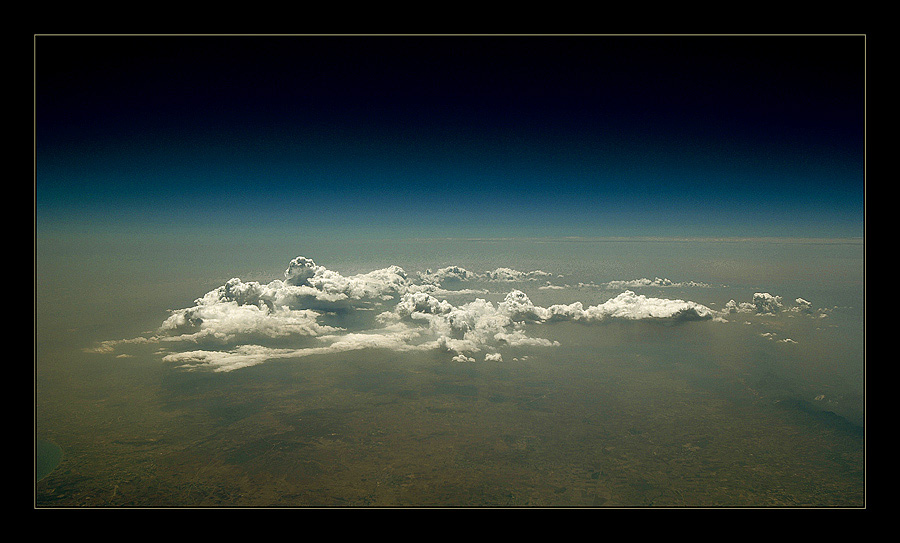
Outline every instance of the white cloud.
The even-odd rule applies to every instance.
[[[172,311],[152,336],[104,342],[93,348],[94,352],[115,354],[117,350],[129,344],[150,343],[165,348],[163,360],[185,368],[230,371],[275,359],[295,358],[364,349],[386,349],[394,351],[444,350],[457,361],[475,361],[473,353],[484,352],[484,361],[503,361],[502,348],[558,347],[559,343],[535,333],[554,322],[565,321],[596,323],[616,320],[674,322],[721,319],[718,313],[696,302],[649,297],[627,290],[602,303],[586,307],[580,302],[542,306],[535,305],[524,291],[514,288],[497,304],[480,297],[459,303],[446,300],[488,293],[480,290],[445,290],[441,284],[475,280],[499,282],[530,281],[551,275],[544,271],[521,272],[505,267],[478,275],[455,265],[418,274],[416,283],[400,267],[394,266],[347,277],[301,256],[290,261],[283,278],[264,284],[234,279],[196,299],[193,306]],[[756,295],[752,307],[756,309],[780,302],[780,297]],[[668,285],[667,279],[639,283]],[[745,306],[732,303],[728,310],[741,311]],[[517,352],[512,360],[528,358]]]
[[[730,300],[726,303],[724,311],[727,313],[744,313],[773,314],[780,310],[783,306],[781,296],[774,296],[768,293],[758,293],[753,294],[752,302],[747,302],[737,303],[734,299]]]
[[[769,340],[774,341],[778,343],[786,343],[797,344],[798,342],[790,338],[776,339],[778,334],[771,332],[765,332],[760,334],[760,336]]]
[[[411,284],[406,288],[406,292],[420,292],[430,294],[434,296],[448,296],[455,297],[469,295],[485,295],[490,293],[487,289],[469,289],[465,288],[459,289],[446,289],[439,285],[426,283],[427,284]]]
[[[516,282],[536,280],[553,275],[541,270],[525,272],[505,267],[501,267],[494,270],[481,273],[474,272],[458,266],[448,266],[434,271],[428,269],[424,272],[417,273],[419,277],[424,283],[435,284],[449,284],[467,281]]]
[[[525,293],[519,290],[513,290],[506,295],[503,302],[498,305],[498,309],[512,319],[518,321],[543,321],[548,319],[551,315],[550,310],[534,305]]]
[[[505,267],[501,267],[491,271],[486,271],[483,275],[487,280],[492,281],[512,282],[519,281],[526,281],[535,280],[553,275],[542,270],[538,270],[527,272],[523,272]]]
[[[689,301],[655,298],[639,295],[631,291],[626,291],[600,304],[584,308],[582,302],[577,302],[567,305],[553,305],[548,308],[550,320],[569,320],[595,322],[610,320],[633,320],[674,321],[703,320],[712,319],[715,315],[713,311],[707,307],[697,303]]]
[[[449,351],[462,352],[478,351],[488,345],[526,346],[554,346],[555,342],[541,338],[532,338],[527,336],[503,304],[496,306],[483,299],[478,299],[456,307],[432,299],[418,307],[422,310],[408,312],[408,307],[401,302],[398,306],[398,316],[425,322],[440,347]]]
[[[273,359],[300,356],[311,354],[312,349],[276,349],[255,345],[241,345],[229,351],[220,351],[198,350],[168,354],[163,357],[163,361],[177,363],[181,368],[192,369],[205,368],[220,372],[231,371],[255,365]]]
[[[475,358],[469,357],[463,354],[459,354],[455,356],[450,359],[455,362],[475,362]]]
[[[404,270],[397,265],[363,274],[347,277],[318,265],[310,259],[303,257],[298,257],[293,260],[284,274],[285,278],[284,282],[274,281],[268,285],[272,295],[280,295],[284,298],[293,296],[298,303],[308,302],[309,297],[321,302],[338,302],[344,300],[361,301],[386,300],[407,290],[410,282]]]
[[[666,278],[661,278],[657,277],[652,280],[645,278],[629,280],[614,280],[602,284],[603,288],[613,289],[630,288],[653,287],[663,288],[670,287],[710,287],[705,283],[693,281],[679,282],[674,282]]]
[[[627,291],[602,304],[585,308],[579,301],[569,305],[537,306],[521,290],[513,290],[496,306],[480,298],[457,307],[448,302],[423,293],[409,293],[403,296],[395,309],[396,318],[426,323],[441,347],[451,351],[462,352],[478,351],[487,345],[530,346],[556,346],[558,342],[538,337],[531,337],[526,334],[523,325],[565,320],[591,322],[611,320],[650,320],[674,322],[678,321],[711,319],[715,315],[709,308],[693,302],[650,298]]]
[[[264,305],[240,304],[236,301],[221,300],[211,303],[205,303],[173,312],[163,323],[160,328],[161,333],[185,338],[211,337],[227,342],[238,336],[259,336],[273,338],[295,335],[304,336],[312,336],[336,331],[340,328],[322,325],[317,320],[320,314],[316,311],[303,309],[294,310],[284,306],[270,309]]]
[[[453,310],[453,306],[445,300],[439,300],[430,294],[423,292],[414,292],[403,295],[395,308],[396,313],[403,317],[411,317],[414,313],[433,314],[446,314]]]
[[[793,306],[786,306],[782,301],[782,297],[760,292],[754,294],[751,302],[737,302],[733,299],[728,301],[725,305],[721,315],[741,313],[754,313],[759,315],[772,316],[780,312],[787,313],[808,315],[819,318],[827,317],[828,308],[824,308],[814,309],[812,303],[802,298],[796,298]]]
[[[322,336],[317,339],[328,344],[318,347],[294,348],[273,348],[255,344],[239,345],[230,350],[196,350],[168,354],[163,357],[164,362],[178,363],[180,367],[188,369],[211,369],[215,371],[230,371],[262,363],[269,360],[295,358],[344,352],[365,349],[386,349],[398,351],[433,349],[436,345],[430,344],[417,346],[410,343],[420,333],[401,327],[394,327],[363,333],[349,333],[345,335]]]
[[[784,309],[783,311],[805,315],[817,318],[827,318],[830,310],[831,309],[825,308],[814,309],[812,303],[802,298],[795,298],[795,306]]]
[[[608,290],[632,289],[649,287],[656,288],[709,288],[711,285],[707,283],[691,280],[687,281],[676,282],[669,279],[657,277],[653,279],[644,278],[627,280],[613,280],[601,283],[592,282],[580,282],[576,285],[580,288],[598,288]]]
[[[285,282],[290,285],[300,286],[309,284],[309,280],[317,274],[327,271],[324,267],[319,266],[311,259],[302,256],[298,256],[291,261],[286,271],[284,272]]]
[[[418,274],[421,280],[427,283],[436,284],[459,282],[477,278],[477,274],[458,266],[449,266],[433,271],[429,269]]]

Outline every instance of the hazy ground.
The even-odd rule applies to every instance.
[[[44,236],[38,242],[35,432],[62,449],[60,464],[34,486],[38,507],[139,506],[865,506],[863,245],[859,242],[569,241],[431,241],[328,244],[291,240],[236,246],[207,240],[199,251],[163,239],[128,245],[115,240]],[[397,264],[409,273],[455,265],[481,272],[501,267],[549,272],[545,281],[465,284],[489,291],[481,296],[496,305],[511,288],[522,289],[536,305],[602,303],[623,291],[601,286],[610,281],[663,277],[686,286],[632,288],[641,295],[693,301],[721,312],[729,301],[748,302],[758,291],[780,296],[788,309],[797,297],[810,301],[811,313],[733,313],[723,319],[676,323],[628,322],[527,324],[525,333],[559,343],[553,347],[499,346],[502,360],[453,361],[446,352],[373,349],[273,360],[230,372],[186,371],[163,361],[160,344],[133,345],[111,353],[87,352],[96,342],[137,337],[158,327],[173,309],[190,307],[194,300],[233,277],[262,282],[280,279],[289,260],[300,254],[346,276]]]

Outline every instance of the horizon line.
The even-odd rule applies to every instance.
[[[552,236],[542,237],[514,236],[496,237],[449,236],[445,237],[424,237],[402,238],[411,241],[524,241],[547,242],[677,242],[769,242],[794,243],[865,243],[865,236],[831,237],[767,236],[653,236]]]

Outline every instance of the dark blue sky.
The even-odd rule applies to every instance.
[[[39,36],[35,38],[37,190],[38,227],[193,229],[199,231],[270,230],[313,235],[427,237],[460,236],[862,236],[864,197],[864,37],[733,37],[543,36],[521,37],[334,37],[135,37]]]

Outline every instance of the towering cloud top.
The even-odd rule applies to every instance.
[[[321,274],[327,271],[324,267],[316,265],[313,260],[302,256],[298,256],[292,260],[284,273],[285,281],[288,285],[300,286],[309,285],[309,280],[318,274]]]

